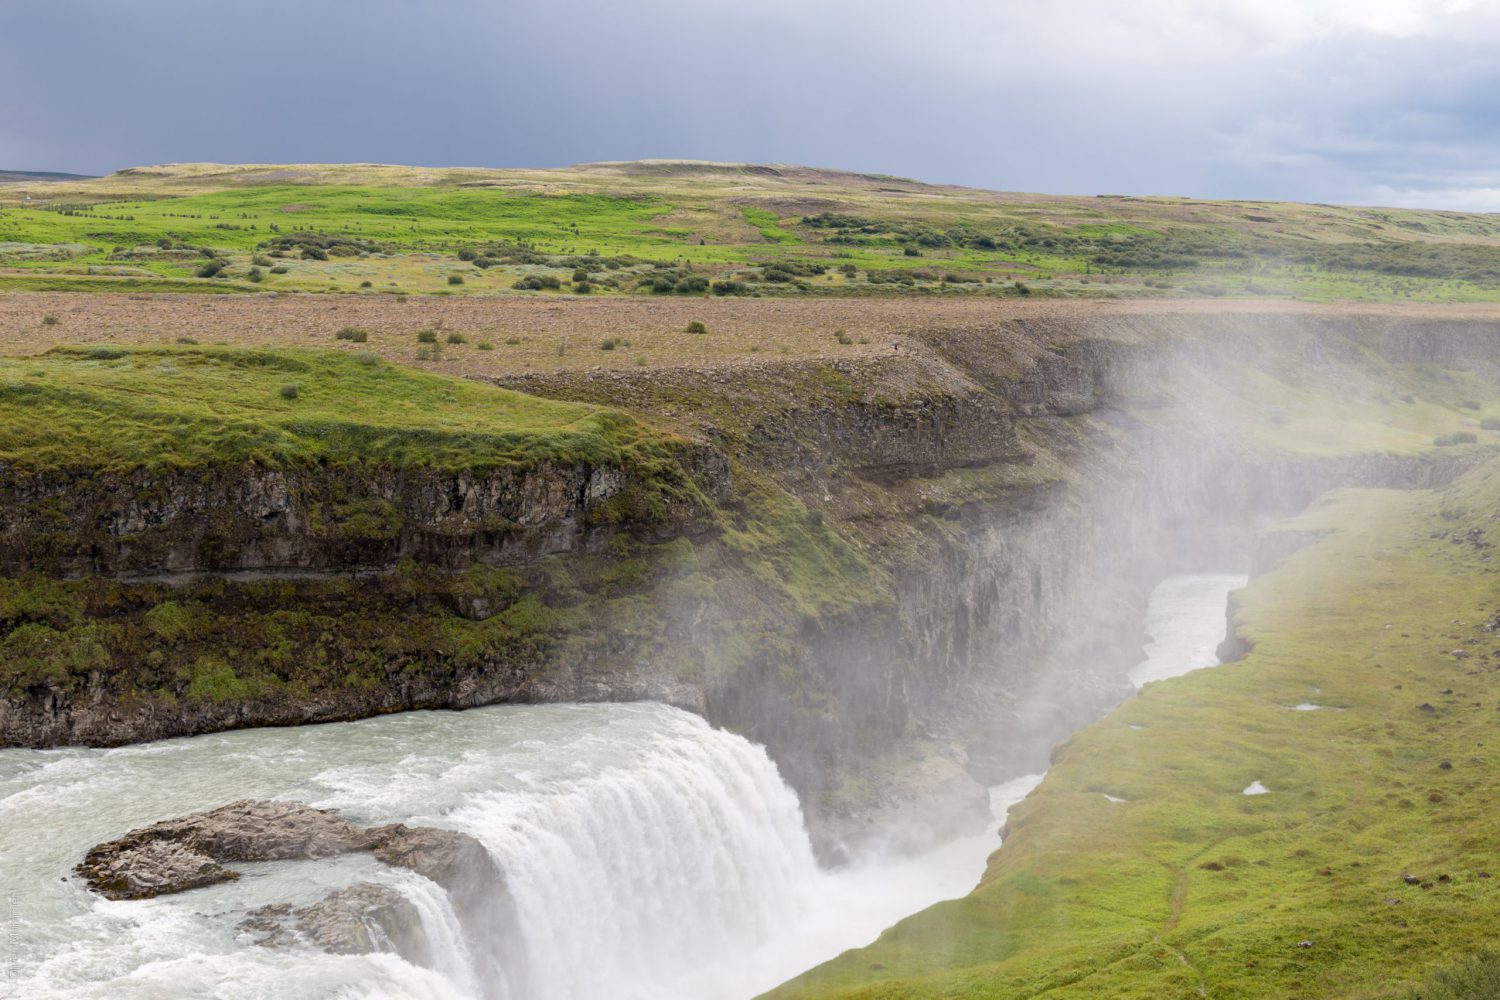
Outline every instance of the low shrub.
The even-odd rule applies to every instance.
[[[455,286],[464,284],[464,276],[457,274],[450,274],[447,279],[447,284]]]
[[[840,329],[835,332],[835,338],[840,345],[851,345],[853,341],[846,332],[845,330]]]
[[[447,334],[446,339],[447,344],[458,345],[466,344],[466,337],[461,333],[455,331]]]
[[[1500,431],[1500,418],[1494,417],[1485,417],[1480,421],[1480,426],[1483,430],[1492,431]]]
[[[338,330],[335,334],[336,339],[342,341],[348,341],[354,343],[366,343],[368,339],[368,335],[367,331],[361,328],[347,326]]]
[[[590,282],[586,281],[575,281],[574,286],[575,293],[582,294],[592,294],[593,286]]]
[[[1461,431],[1444,434],[1434,438],[1433,444],[1442,447],[1477,443],[1477,437],[1474,433]]]
[[[418,343],[425,344],[435,344],[437,341],[437,331],[433,329],[420,330],[416,335],[416,339]]]
[[[488,341],[481,341],[476,344],[476,349],[480,351],[492,351],[494,347],[493,343]]]
[[[1406,994],[1407,1000],[1475,1000],[1500,996],[1500,951],[1484,949],[1461,958],[1456,964],[1432,973],[1420,988]]]
[[[705,334],[709,331],[703,322],[694,320],[688,323],[684,331],[690,334]]]
[[[607,338],[599,344],[600,350],[607,351],[614,351],[617,347],[618,343],[616,339],[612,338]]]
[[[198,278],[211,278],[217,276],[226,266],[226,262],[219,259],[212,259],[200,266],[195,273]]]
[[[61,322],[57,316],[50,314],[43,315],[42,322],[44,326],[53,326],[57,325]]]
[[[290,400],[297,399],[300,392],[298,384],[285,384],[280,389],[280,394],[282,398]]]

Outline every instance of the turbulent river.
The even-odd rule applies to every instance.
[[[495,706],[461,713],[418,712],[352,723],[236,732],[110,750],[0,751],[0,998],[409,998],[507,1000],[744,1000],[850,947],[866,944],[895,920],[933,902],[968,892],[980,874],[1006,809],[1028,793],[1040,777],[1020,777],[991,791],[995,819],[989,829],[911,859],[873,859],[832,872],[818,868],[796,797],[761,748],[665,705]],[[368,855],[240,866],[241,880],[155,900],[110,902],[90,895],[69,872],[88,847],[135,827],[239,798],[289,798],[336,809],[362,826],[397,821],[462,830],[481,840],[504,871],[516,913],[504,940],[477,938],[440,888],[418,875],[382,865]],[[422,967],[390,954],[352,956],[256,947],[235,926],[248,910],[269,902],[312,903],[336,887],[362,881],[391,885],[416,903],[432,958]],[[1223,634],[1225,596],[1243,577],[1199,576],[1167,580],[1152,597],[1149,658],[1130,675],[1137,684],[1214,663],[1213,646]]]

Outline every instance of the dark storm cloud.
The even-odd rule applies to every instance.
[[[132,164],[193,160],[236,162],[376,161],[436,165],[558,165],[585,160],[680,157],[840,166],[997,188],[1086,193],[1128,192],[1398,203],[1500,209],[1500,126],[1492,54],[1500,29],[1494,0],[1135,0],[1057,0],[1050,4],[940,0],[919,5],[891,0],[761,0],[757,4],[674,0],[538,2],[534,0],[310,0],[231,4],[175,0],[5,0],[0,15],[0,167],[101,172]]]

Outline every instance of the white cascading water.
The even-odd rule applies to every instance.
[[[1151,596],[1145,622],[1148,639],[1145,649],[1146,657],[1129,672],[1129,679],[1138,688],[1152,681],[1162,680],[1220,663],[1217,648],[1227,630],[1226,611],[1229,592],[1247,585],[1249,577],[1243,574],[1205,573],[1169,577],[1156,586]]]
[[[345,724],[243,731],[110,750],[0,751],[0,998],[7,1000],[168,1000],[179,997],[386,1000],[744,1000],[850,947],[864,945],[902,916],[973,887],[1006,811],[1041,779],[1024,776],[991,791],[995,819],[989,828],[912,859],[875,859],[831,873],[817,869],[797,800],[762,749],[679,710],[653,704],[495,706],[463,713],[418,712]],[[87,893],[69,871],[88,847],[159,819],[216,806],[234,798],[286,798],[331,808],[366,826],[395,821],[460,829],[481,840],[505,872],[510,898],[504,922],[457,913],[447,893],[418,875],[382,865],[369,855],[243,866],[241,880],[155,900],[110,902]],[[350,956],[257,947],[235,927],[249,909],[274,901],[304,905],[360,880],[390,885],[415,904],[432,956],[425,969],[389,953]],[[1198,648],[1222,623],[1224,594],[1242,578],[1202,578],[1154,630],[1158,646],[1192,632],[1190,666],[1208,665]]]

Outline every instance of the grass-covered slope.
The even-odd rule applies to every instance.
[[[1240,635],[1254,647],[1243,661],[1156,684],[1068,744],[1039,790],[1012,812],[1006,842],[973,894],[911,916],[866,949],[852,951],[769,994],[778,1000],[1069,997],[1369,998],[1401,996],[1431,970],[1481,950],[1500,930],[1500,796],[1493,765],[1500,734],[1500,568],[1492,558],[1500,499],[1500,464],[1490,463],[1442,493],[1355,491],[1331,494],[1291,527],[1328,534],[1243,591],[1237,618]],[[1242,795],[1258,780],[1271,794]]]
[[[28,358],[0,358],[0,463],[14,469],[79,468],[112,469],[253,462],[263,465],[322,463],[484,469],[532,465],[544,461],[616,464],[660,455],[666,436],[613,409],[545,399],[388,364],[374,354],[277,348],[256,350],[189,346],[140,349],[109,347],[58,349]]]
[[[893,294],[1280,297],[1445,301],[1500,300],[1500,223],[1494,215],[1321,205],[1122,196],[1076,197],[996,193],[872,175],[784,166],[643,162],[538,170],[421,169],[370,165],[248,165],[184,164],[128,169],[101,179],[8,185],[0,189],[0,290],[97,289],[182,291],[184,286],[241,290],[484,293],[511,292],[684,295]]]

